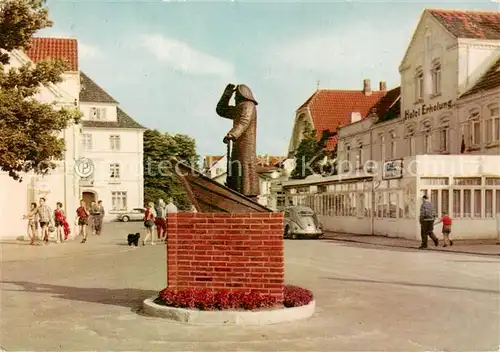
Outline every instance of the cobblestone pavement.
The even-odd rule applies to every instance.
[[[165,251],[162,245],[131,248],[124,245],[126,234],[139,228],[140,223],[107,224],[104,237],[91,237],[85,245],[76,240],[62,245],[52,244],[45,247],[30,247],[25,243],[5,242],[0,245],[2,255],[0,284],[1,302],[0,344],[6,351],[80,351],[84,350],[107,351],[384,351],[498,351],[500,344],[500,258],[433,251],[420,251],[394,247],[374,246],[325,240],[286,241],[286,282],[309,288],[314,292],[317,303],[317,313],[309,320],[261,327],[222,327],[190,326],[142,315],[138,309],[143,299],[154,294],[165,286]]]

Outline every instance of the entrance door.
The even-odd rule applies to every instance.
[[[96,201],[95,193],[91,192],[83,192],[82,197],[88,209],[90,209],[91,203],[94,201]]]

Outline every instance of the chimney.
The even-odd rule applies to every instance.
[[[363,93],[367,96],[371,95],[372,91],[371,90],[371,83],[370,79],[364,79],[363,84]]]
[[[387,86],[385,81],[380,81],[379,84],[379,90],[383,92],[387,91]]]

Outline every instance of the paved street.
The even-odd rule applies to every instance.
[[[137,310],[143,299],[154,294],[165,286],[165,252],[162,245],[131,249],[124,245],[126,234],[139,228],[141,223],[107,224],[104,238],[91,237],[86,244],[80,244],[78,240],[62,245],[53,244],[46,247],[33,247],[23,244],[3,243],[1,270],[1,346],[8,351],[30,350],[39,351],[266,351],[498,351],[500,343],[500,259],[496,257],[385,247],[325,240],[315,241],[286,241],[286,282],[309,288],[315,293],[318,311],[311,319],[292,323],[259,327],[195,327],[141,315]]]

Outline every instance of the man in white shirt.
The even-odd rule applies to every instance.
[[[169,214],[178,212],[178,208],[176,206],[173,202],[172,198],[168,198],[168,203],[165,207],[165,208],[167,223],[168,225],[168,220]],[[168,235],[167,231],[165,231],[165,240],[167,239],[167,235]]]

